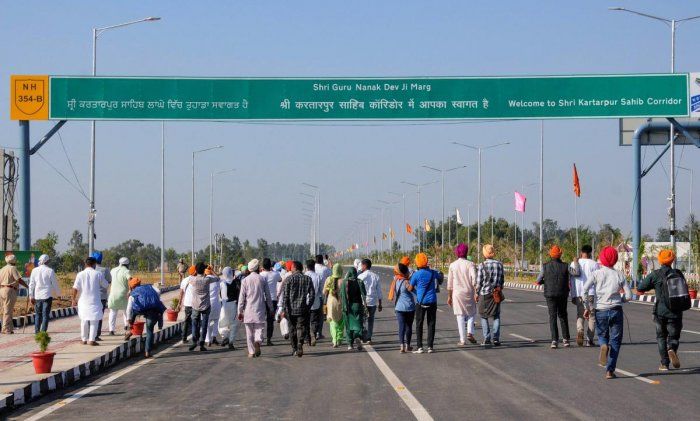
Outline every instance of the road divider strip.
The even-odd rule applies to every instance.
[[[372,360],[388,382],[403,401],[418,421],[433,421],[432,417],[424,407],[406,387],[375,350],[371,345],[365,345],[365,349]]]
[[[145,337],[136,336],[121,344],[116,348],[88,362],[83,363],[69,369],[54,373],[49,376],[21,385],[11,393],[0,395],[0,415],[4,415],[6,411],[9,411],[49,393],[68,387],[81,379],[87,378],[135,355],[139,355],[145,343]],[[184,322],[178,322],[154,333],[154,345],[165,341],[171,338],[180,336]]]

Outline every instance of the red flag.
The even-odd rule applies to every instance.
[[[574,163],[573,168],[573,190],[576,196],[580,198],[581,192],[581,190],[579,178],[576,166]]]

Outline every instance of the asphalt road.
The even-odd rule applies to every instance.
[[[657,371],[659,363],[650,306],[641,304],[626,304],[625,338],[618,364],[618,380],[604,380],[604,370],[597,365],[597,348],[577,348],[550,350],[547,312],[540,292],[506,290],[507,301],[502,308],[502,347],[486,349],[476,345],[458,349],[456,323],[450,308],[445,305],[445,293],[440,294],[435,353],[418,355],[398,353],[395,316],[390,305],[376,317],[374,357],[368,352],[348,352],[344,348],[332,349],[326,340],[314,348],[307,347],[303,358],[291,357],[291,347],[280,337],[275,338],[276,346],[263,348],[262,359],[247,359],[243,340],[236,351],[188,352],[183,346],[161,346],[161,355],[145,364],[130,361],[68,391],[48,396],[13,414],[11,419],[25,419],[48,409],[56,409],[42,419],[53,420],[130,418],[155,420],[260,417],[278,419],[438,419],[442,420],[487,419],[592,419],[634,417],[638,419],[695,419],[700,408],[700,312],[686,312],[680,354],[683,368],[663,373]],[[575,308],[569,305],[570,331],[575,333]],[[380,269],[386,290],[390,279],[388,270]],[[86,394],[68,403],[60,400],[88,390]]]

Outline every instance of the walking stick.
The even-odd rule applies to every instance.
[[[25,313],[23,322],[23,326],[22,333],[24,334],[26,330],[26,326],[28,322],[29,318],[29,317],[28,313],[30,304],[30,299],[27,295]]]

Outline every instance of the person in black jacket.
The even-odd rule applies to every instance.
[[[571,267],[566,263],[561,260],[562,251],[559,246],[553,245],[549,252],[551,260],[543,265],[543,270],[539,275],[537,279],[537,283],[544,286],[544,296],[546,300],[549,314],[549,318],[551,338],[551,348],[555,350],[558,346],[559,336],[557,325],[557,316],[561,326],[564,347],[570,347],[570,340],[567,307],[570,288],[569,275],[578,276],[578,265],[576,260]]]
[[[280,316],[288,319],[290,324],[290,331],[291,343],[293,350],[293,355],[299,357],[303,357],[303,344],[308,335],[311,303],[314,302],[316,293],[311,278],[303,273],[303,267],[302,263],[298,261],[294,261],[294,266],[292,274],[285,281],[282,300],[283,304],[283,311]]]

